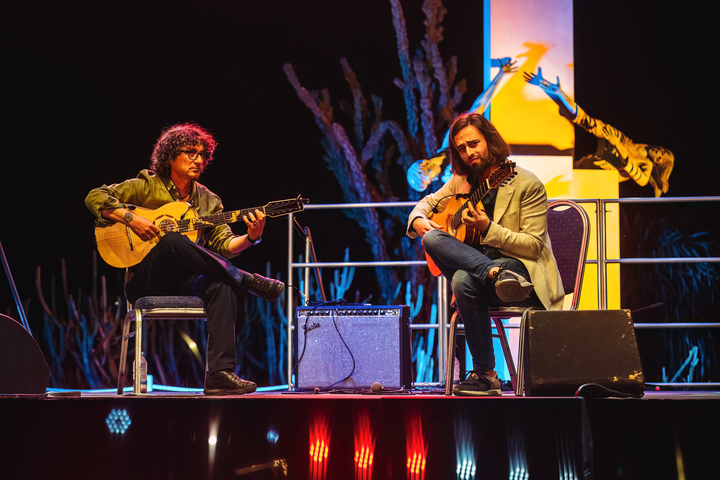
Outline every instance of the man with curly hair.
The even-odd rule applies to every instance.
[[[205,395],[234,395],[255,392],[256,384],[236,376],[235,322],[238,304],[238,294],[241,289],[270,302],[277,301],[285,287],[284,283],[240,270],[228,260],[261,240],[266,218],[260,210],[243,217],[248,229],[247,235],[235,235],[227,224],[200,230],[197,244],[176,231],[164,234],[138,265],[127,270],[125,289],[128,300],[133,302],[144,296],[197,295],[204,301],[207,314],[208,336],[207,374],[204,389]],[[154,148],[149,169],[142,170],[136,178],[91,190],[84,203],[96,217],[96,225],[103,227],[118,221],[127,226],[143,241],[157,241],[161,233],[154,222],[133,213],[133,206],[156,209],[170,202],[181,201],[191,204],[201,217],[223,211],[221,199],[197,180],[213,158],[216,143],[211,133],[198,125],[189,123],[175,125],[163,131]]]

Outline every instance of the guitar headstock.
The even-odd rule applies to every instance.
[[[487,181],[490,189],[499,187],[507,182],[515,176],[517,172],[515,170],[516,163],[511,161],[505,161],[492,172]]]
[[[265,215],[271,217],[276,217],[304,210],[304,205],[309,203],[309,199],[303,197],[299,194],[297,198],[291,199],[272,201],[265,205],[264,209],[265,211]]]

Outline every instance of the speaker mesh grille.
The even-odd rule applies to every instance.
[[[409,364],[410,360],[409,337],[409,306],[366,306],[362,307],[300,307],[296,309],[296,336],[297,386],[301,389],[324,388],[331,386],[338,388],[368,388],[375,382],[379,382],[386,388],[396,388],[409,387]]]

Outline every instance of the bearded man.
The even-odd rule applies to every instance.
[[[433,216],[443,212],[453,199],[473,194],[509,156],[510,148],[489,120],[477,113],[466,113],[457,117],[450,129],[449,148],[453,173],[449,181],[438,190],[420,200],[409,216],[407,234],[412,238],[421,237],[427,255],[451,284],[456,304],[465,325],[466,341],[472,357],[473,367],[464,381],[453,389],[454,394],[473,396],[501,395],[501,385],[496,371],[489,306],[499,304],[532,305],[551,310],[561,310],[565,293],[547,232],[547,195],[543,183],[530,171],[516,166],[516,174],[499,188],[489,190],[478,204],[468,201],[462,213],[462,222],[479,240],[471,244],[464,243],[433,220]]]

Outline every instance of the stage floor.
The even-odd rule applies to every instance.
[[[155,391],[143,396],[122,395],[106,392],[57,393],[40,396],[11,395],[0,397],[0,478],[38,478],[109,479],[146,478],[181,479],[213,478],[268,479],[503,479],[513,478],[676,479],[711,478],[711,463],[720,446],[720,391],[647,391],[643,398],[519,397],[507,391],[502,397],[447,397],[439,389],[398,394],[259,392],[242,396],[207,397],[198,392]]]

